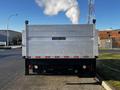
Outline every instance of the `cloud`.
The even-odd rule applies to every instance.
[[[43,8],[44,8],[44,14],[47,15],[51,16],[59,14],[59,12],[63,12],[61,11],[65,12],[67,17],[71,20],[73,24],[78,24],[80,16],[80,11],[77,0],[35,0],[38,5]]]

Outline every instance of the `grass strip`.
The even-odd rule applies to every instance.
[[[100,76],[104,78],[105,82],[106,81],[117,90],[120,90],[120,54],[105,53],[101,53],[103,54],[100,54],[99,59],[97,61],[97,71],[100,75]]]
[[[120,54],[107,53],[104,53],[100,54],[98,59],[120,59]]]

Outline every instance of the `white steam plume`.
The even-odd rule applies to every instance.
[[[71,20],[73,24],[78,24],[80,16],[80,12],[77,0],[35,0],[36,2],[39,6],[44,8],[45,9],[44,12],[46,15],[51,15],[49,16],[56,15],[60,12],[63,11],[65,12],[67,17]]]

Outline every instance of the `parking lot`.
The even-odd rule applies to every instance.
[[[24,59],[22,59],[21,53],[21,49],[12,49],[10,50],[0,50],[0,73],[0,90],[104,90],[104,88],[93,78],[82,78],[77,76],[71,75],[35,75],[25,76],[24,73]]]

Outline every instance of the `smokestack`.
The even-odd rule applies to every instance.
[[[38,5],[43,8],[44,8],[44,14],[51,16],[56,15],[60,12],[62,11],[66,13],[66,15],[70,20],[73,24],[78,24],[79,22],[80,15],[80,11],[79,6],[77,0],[35,0]]]

